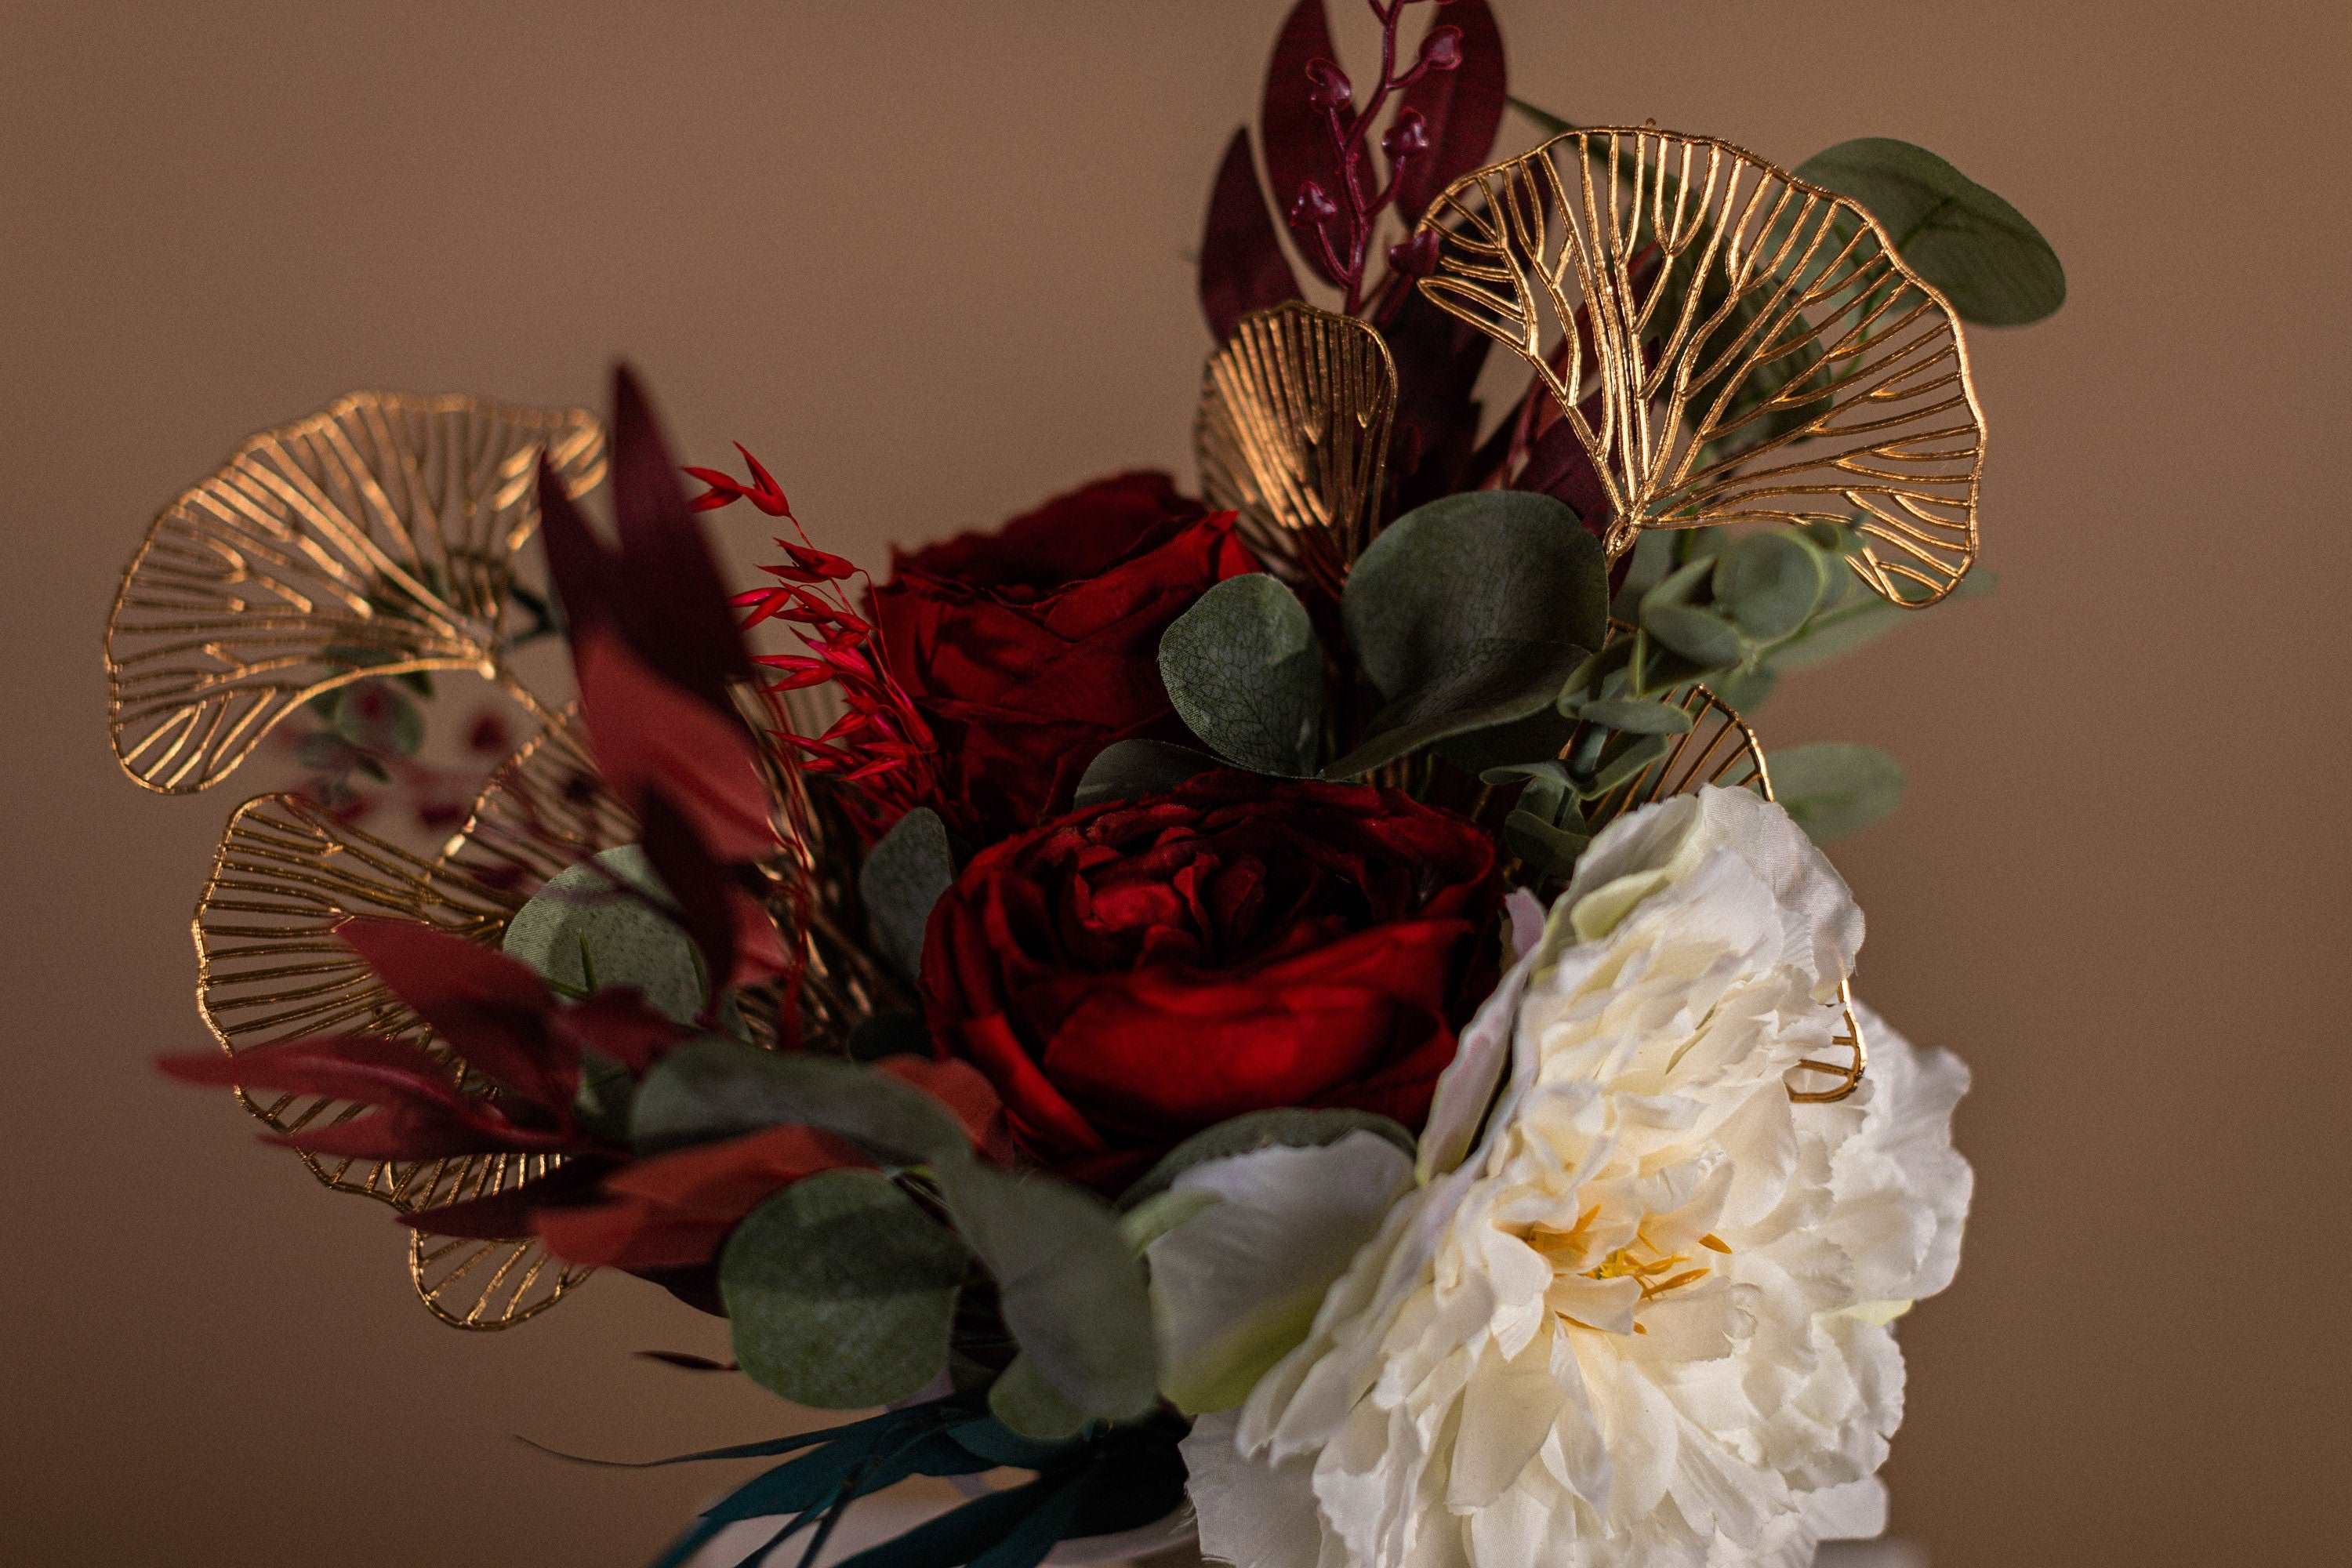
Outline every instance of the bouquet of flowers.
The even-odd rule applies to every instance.
[[[1748,719],[1781,671],[1841,653],[1970,583],[1984,438],[1961,323],[2029,321],[2063,297],[2056,258],[2014,209],[1920,148],[1864,139],[1783,170],[1705,136],[1574,126],[1507,97],[1500,36],[1486,0],[1370,0],[1378,73],[1343,71],[1320,0],[1299,0],[1277,37],[1256,138],[1237,131],[1216,174],[1198,262],[1211,353],[1195,423],[1202,500],[1150,471],[1097,480],[1003,526],[898,554],[879,583],[813,537],[761,461],[678,469],[639,384],[619,373],[609,419],[460,398],[361,395],[252,440],[163,512],[128,570],[107,638],[116,749],[133,778],[167,793],[214,785],[276,731],[313,775],[234,815],[195,916],[202,1012],[225,1050],[164,1063],[180,1079],[228,1087],[326,1184],[392,1205],[425,1306],[461,1328],[520,1324],[601,1270],[635,1274],[728,1320],[740,1373],[796,1404],[879,1415],[688,1458],[771,1461],[688,1529],[664,1563],[755,1520],[751,1558],[815,1557],[853,1503],[914,1474],[965,1479],[970,1501],[854,1559],[881,1568],[1010,1567],[1186,1542],[1244,1568],[1806,1563],[1820,1540],[1876,1532],[1904,1380],[1893,1321],[1952,1279],[1971,1179],[1948,1132],[1966,1069],[1897,1036],[1853,995],[1863,916],[1815,842],[1887,809],[1900,775],[1865,747],[1764,752]],[[538,726],[464,811],[450,805],[415,698],[448,671],[485,676]],[[728,586],[700,515],[765,518],[776,552],[756,587]],[[543,702],[516,675],[515,648],[542,636],[568,643],[577,703]],[[431,848],[362,825],[406,785]],[[1490,163],[1510,104],[1547,139]],[[611,532],[581,508],[610,474]],[[536,531],[550,585],[518,580]],[[1527,374],[1498,397],[1496,345]]]

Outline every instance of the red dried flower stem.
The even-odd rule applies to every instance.
[[[1345,118],[1349,90],[1335,62],[1317,60],[1309,66],[1337,152],[1349,225],[1344,255],[1331,241],[1330,220],[1342,211],[1311,181],[1297,194],[1291,210],[1293,223],[1311,234],[1328,269],[1344,287],[1343,314],[1356,315],[1365,302],[1364,278],[1371,237],[1380,216],[1394,201],[1402,167],[1423,150],[1413,133],[1399,134],[1403,126],[1391,127],[1382,144],[1389,157],[1386,181],[1368,196],[1363,174],[1370,132],[1391,97],[1413,85],[1431,71],[1456,68],[1459,57],[1424,44],[1411,70],[1396,75],[1397,33],[1404,11],[1423,0],[1366,0],[1381,27],[1381,79],[1359,116]]]

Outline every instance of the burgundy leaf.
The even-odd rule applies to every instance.
[[[345,921],[336,934],[365,961],[394,995],[422,1016],[446,1047],[495,1085],[559,1114],[568,1110],[577,1092],[581,1067],[577,1048],[551,1036],[547,1022],[554,1000],[540,975],[527,964],[492,949],[421,922],[364,918]]]
[[[633,985],[603,988],[577,1004],[561,1008],[551,1020],[550,1027],[577,1049],[592,1049],[623,1066],[634,1076],[641,1076],[677,1044],[692,1037],[691,1032],[651,1006]]]
[[[639,1357],[686,1371],[731,1373],[740,1370],[738,1363],[731,1361],[720,1361],[696,1353],[661,1350],[640,1350],[633,1353]]]
[[[466,1100],[446,1066],[414,1042],[373,1036],[331,1036],[303,1038],[250,1047],[233,1056],[222,1051],[162,1058],[156,1065],[167,1075],[183,1082],[308,1095],[372,1106],[425,1100],[460,1109]]]
[[[774,852],[779,842],[770,819],[770,795],[755,743],[744,725],[663,679],[617,638],[593,633],[573,637],[573,653],[589,740],[607,784],[625,805],[642,816],[644,800],[658,792],[687,819],[697,839],[722,864],[761,859]]]
[[[612,473],[630,640],[641,656],[682,687],[723,710],[728,682],[750,674],[748,658],[729,602],[729,594],[677,477],[678,471],[639,382],[625,364],[614,368]]]
[[[736,930],[727,875],[682,814],[657,789],[646,795],[638,805],[642,847],[655,872],[676,902],[677,921],[699,951],[713,985],[722,985],[732,980],[736,966]]]
[[[488,1108],[487,1102],[476,1101],[458,1110],[428,1104],[398,1105],[325,1127],[291,1134],[265,1136],[262,1142],[328,1157],[413,1162],[456,1158],[489,1153],[558,1152],[569,1145],[570,1136],[560,1131],[521,1128]]]
[[[538,465],[538,492],[541,534],[551,579],[572,639],[598,631],[618,636],[621,595],[618,562],[597,536],[542,455]]]
[[[1244,315],[1300,298],[1297,281],[1272,221],[1251,155],[1245,129],[1235,129],[1216,174],[1201,243],[1198,284],[1201,304],[1215,342],[1224,342]]]
[[[1404,92],[1403,110],[1416,110],[1425,119],[1429,149],[1408,161],[1398,176],[1397,204],[1400,216],[1409,224],[1418,220],[1445,186],[1484,163],[1491,152],[1506,108],[1507,91],[1505,59],[1499,27],[1487,0],[1454,0],[1443,13],[1446,25],[1458,30],[1459,64],[1452,69],[1429,69]]]
[[[1328,112],[1316,105],[1309,67],[1318,60],[1335,62],[1337,58],[1322,0],[1298,0],[1280,29],[1270,60],[1262,98],[1259,131],[1274,201],[1279,210],[1288,213],[1310,181],[1328,194],[1345,190]],[[1318,274],[1336,285],[1339,281],[1316,245],[1308,242],[1300,247]],[[1349,123],[1349,114],[1341,111],[1342,127]]]

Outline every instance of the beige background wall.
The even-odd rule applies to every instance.
[[[99,632],[115,575],[153,509],[249,432],[365,385],[594,402],[609,354],[636,358],[696,457],[751,443],[829,542],[865,552],[985,521],[1098,469],[1150,460],[1181,469],[1202,338],[1184,262],[1221,140],[1251,108],[1277,0],[1008,0],[1000,4],[28,5],[0,6],[0,500],[6,516],[5,1069],[0,1079],[0,1558],[36,1563],[635,1563],[719,1477],[580,1471],[532,1456],[509,1434],[603,1452],[660,1452],[761,1435],[787,1414],[747,1387],[630,1360],[637,1347],[721,1348],[711,1324],[621,1279],[512,1335],[458,1336],[409,1301],[391,1222],[257,1147],[230,1106],[159,1082],[148,1058],[200,1045],[185,922],[211,843],[250,775],[194,802],[148,798],[118,775],[102,740]],[[1572,117],[1713,132],[1790,162],[1850,134],[1895,133],[1939,149],[2037,218],[2069,266],[2074,300],[2050,325],[1972,340],[1992,434],[1983,519],[1997,595],[1936,612],[1866,658],[1785,691],[1762,716],[1767,742],[1841,736],[1889,745],[1914,773],[1906,808],[1837,854],[1872,915],[1864,989],[1906,1030],[1965,1052],[1979,1075],[1959,1129],[1980,1181],[1961,1282],[1910,1322],[1911,1412],[1892,1467],[1897,1524],[1947,1568],[2004,1563],[2309,1563],[2338,1548],[2347,1355],[2344,526],[2346,21],[2339,4],[1507,0],[1515,83]]]

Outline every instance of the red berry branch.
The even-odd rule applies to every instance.
[[[1408,163],[1430,152],[1429,130],[1424,116],[1409,106],[1399,110],[1379,142],[1387,165],[1386,179],[1375,189],[1367,189],[1371,176],[1368,141],[1390,100],[1432,73],[1455,70],[1462,63],[1462,30],[1453,26],[1434,26],[1424,36],[1411,68],[1397,71],[1398,31],[1405,12],[1420,0],[1365,0],[1381,26],[1381,78],[1360,114],[1352,113],[1354,86],[1336,61],[1318,57],[1306,67],[1310,102],[1323,114],[1335,149],[1341,189],[1337,196],[1308,178],[1293,196],[1288,211],[1288,221],[1315,243],[1325,268],[1345,291],[1344,313],[1356,314],[1365,299],[1364,276],[1371,238],[1380,217],[1396,199],[1400,175]],[[1409,240],[1390,247],[1389,262],[1401,272],[1412,272],[1420,262],[1420,250]]]

